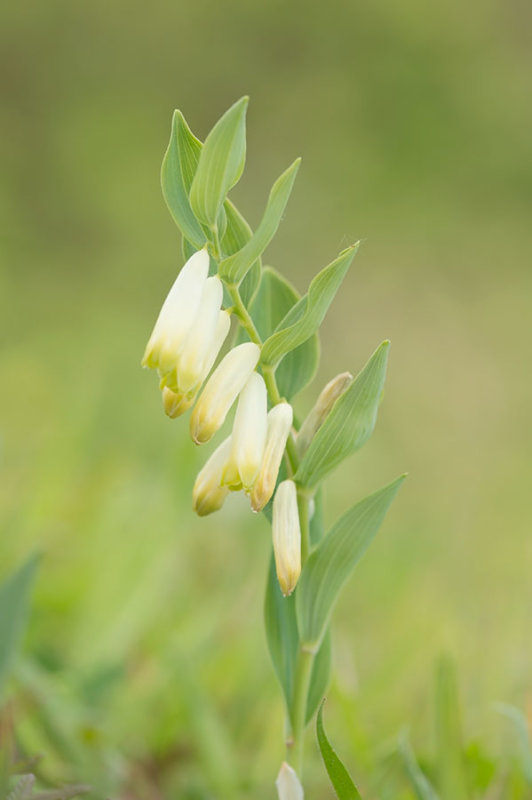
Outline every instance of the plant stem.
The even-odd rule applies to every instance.
[[[301,561],[303,567],[309,555],[310,549],[309,502],[307,496],[299,492],[297,497],[301,534]]]
[[[306,725],[306,712],[308,695],[314,659],[314,653],[300,649],[298,655],[295,675],[293,713],[292,718],[292,737],[287,746],[287,760],[293,767],[301,779],[303,768],[304,742],[304,736]]]

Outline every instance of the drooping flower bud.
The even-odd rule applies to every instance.
[[[328,382],[319,395],[315,404],[305,419],[298,433],[296,443],[298,452],[301,456],[307,450],[314,436],[326,419],[338,397],[345,391],[353,379],[352,373],[345,372],[338,375],[329,382]]]
[[[240,394],[232,432],[232,445],[231,454],[222,481],[231,488],[241,486],[246,490],[250,490],[259,472],[263,459],[267,428],[267,393],[264,380],[260,374],[252,372]]]
[[[199,398],[191,417],[190,428],[192,439],[198,444],[208,441],[217,430],[221,427],[230,408],[257,364],[260,356],[260,348],[254,343],[248,342],[237,346],[224,357],[208,381]]]
[[[272,532],[273,540],[273,546],[277,576],[283,595],[288,596],[293,592],[301,572],[301,537],[296,488],[295,483],[291,480],[285,480],[278,485],[273,502]]]
[[[292,424],[293,412],[291,405],[286,402],[282,402],[273,407],[267,415],[267,434],[262,465],[252,490],[251,497],[251,505],[253,510],[258,512],[263,509],[273,495],[281,462]]]
[[[221,280],[216,276],[212,276],[205,281],[202,297],[196,316],[182,346],[177,365],[177,385],[179,390],[184,393],[189,393],[196,389],[204,370],[205,363],[214,361],[223,343],[223,339],[214,339],[219,328],[220,312],[223,296],[223,286]],[[229,329],[228,325],[225,329],[226,336]],[[229,321],[226,314],[223,319]]]
[[[276,786],[278,794],[278,800],[304,800],[304,794],[302,786],[294,769],[287,763],[283,761],[276,782]]]
[[[199,516],[205,516],[221,508],[229,491],[227,487],[221,487],[222,474],[231,450],[231,437],[228,437],[212,454],[198,474],[193,489],[193,508]]]
[[[163,408],[168,417],[173,419],[178,417],[185,413],[194,401],[194,397],[188,397],[182,393],[176,393],[167,387],[163,387],[162,392]]]
[[[143,366],[159,369],[163,375],[175,368],[178,353],[186,335],[192,325],[198,310],[209,268],[209,256],[205,248],[191,256],[182,268],[164,302],[146,348],[142,362]]]

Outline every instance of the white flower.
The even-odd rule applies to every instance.
[[[318,397],[314,406],[309,413],[303,423],[297,435],[296,443],[298,452],[301,456],[307,450],[313,438],[330,413],[335,402],[347,388],[354,378],[350,372],[345,372],[338,375],[329,382],[325,386]]]
[[[267,435],[262,465],[251,494],[251,506],[254,511],[261,511],[273,495],[277,478],[287,439],[291,429],[293,417],[293,411],[290,404],[283,402],[273,407],[267,415]]]
[[[283,761],[276,781],[276,785],[278,794],[278,800],[304,800],[304,792],[296,773],[292,767]]]
[[[197,314],[209,268],[209,256],[205,248],[191,256],[181,270],[162,306],[160,313],[146,348],[142,362],[143,366],[160,369],[162,376],[174,370],[181,346]]]
[[[223,483],[234,489],[242,487],[246,490],[250,490],[259,472],[263,459],[267,428],[267,393],[264,380],[260,374],[252,372],[240,394],[232,432],[232,451],[223,478]]]
[[[260,356],[260,349],[256,344],[249,342],[237,346],[224,357],[208,381],[200,396],[192,414],[190,424],[190,430],[193,440],[198,444],[208,441],[217,430],[221,427],[230,408],[257,364]]]
[[[273,538],[273,546],[277,575],[283,595],[288,596],[293,592],[301,572],[301,537],[296,488],[295,483],[291,480],[286,480],[279,484],[273,500],[272,534]]]
[[[167,387],[163,387],[162,392],[163,408],[168,417],[173,419],[178,417],[187,411],[194,401],[194,396],[188,397],[182,393],[176,393]]]
[[[228,437],[212,454],[197,476],[193,489],[193,508],[199,516],[205,516],[221,508],[229,491],[227,487],[221,487],[222,474],[231,450],[231,437]]]

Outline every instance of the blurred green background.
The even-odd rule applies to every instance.
[[[161,198],[158,174],[174,108],[179,107],[200,139],[234,99],[249,93],[247,169],[232,195],[253,226],[258,222],[271,182],[299,154],[304,160],[283,224],[266,258],[304,290],[314,273],[358,237],[364,244],[322,331],[323,364],[314,385],[299,398],[299,413],[308,409],[321,385],[340,370],[358,371],[380,340],[392,339],[391,366],[377,430],[370,443],[327,483],[326,514],[330,522],[363,495],[408,469],[410,476],[376,541],[341,599],[335,623],[336,674],[327,709],[327,727],[348,762],[363,769],[372,753],[409,721],[415,743],[429,750],[432,667],[440,651],[450,652],[458,665],[468,736],[486,736],[495,750],[506,748],[504,726],[491,707],[497,699],[523,706],[531,689],[532,615],[530,319],[532,212],[532,7],[521,0],[426,3],[420,0],[360,2],[153,2],[30,2],[6,4],[0,13],[2,113],[1,189],[1,505],[0,578],[36,548],[43,554],[19,678],[23,698],[17,715],[20,739],[29,750],[43,753],[49,775],[82,777],[96,768],[104,785],[122,797],[230,797],[243,779],[253,797],[271,797],[271,782],[282,757],[282,709],[262,630],[262,598],[269,551],[268,528],[237,499],[206,521],[192,516],[190,496],[195,473],[206,457],[187,439],[187,425],[164,418],[154,376],[139,369],[143,348],[163,298],[181,263],[179,236]],[[309,736],[310,774],[322,780]]]

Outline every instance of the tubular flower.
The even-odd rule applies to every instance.
[[[280,483],[274,496],[272,525],[273,545],[277,576],[283,595],[288,596],[293,592],[301,572],[301,536],[295,483],[291,480],[287,480]]]
[[[224,357],[208,381],[199,398],[192,414],[190,422],[190,431],[193,440],[198,444],[208,441],[222,425],[228,412],[236,398],[244,386],[259,360],[260,348],[254,343],[248,342],[237,346]]]
[[[142,362],[143,367],[157,368],[163,376],[175,370],[177,357],[184,340],[193,323],[199,307],[209,268],[209,257],[206,250],[202,249],[194,254],[184,265],[164,302],[146,348]]]
[[[222,474],[231,450],[231,437],[228,437],[213,453],[207,461],[197,476],[193,489],[193,508],[199,516],[205,516],[221,508],[229,491],[227,487],[221,487]]]
[[[189,398],[185,395],[181,393],[177,393],[165,386],[162,389],[163,408],[168,417],[172,419],[177,418],[187,411],[194,401],[194,397]]]
[[[296,443],[299,454],[302,455],[308,448],[314,436],[326,419],[336,401],[347,388],[354,378],[350,372],[344,372],[329,381],[320,393],[315,404],[304,421],[297,435]]]
[[[267,393],[264,380],[260,374],[252,372],[240,394],[233,427],[231,454],[223,478],[223,483],[232,488],[243,488],[248,491],[252,488],[261,466],[265,447],[267,427]]]
[[[304,794],[302,786],[294,769],[288,763],[283,762],[276,780],[276,784],[278,795],[278,800],[304,800]]]
[[[292,426],[293,412],[291,405],[286,402],[282,402],[273,407],[267,415],[267,433],[263,461],[251,494],[251,505],[253,510],[257,512],[263,509],[273,495],[281,462],[288,437]]]

